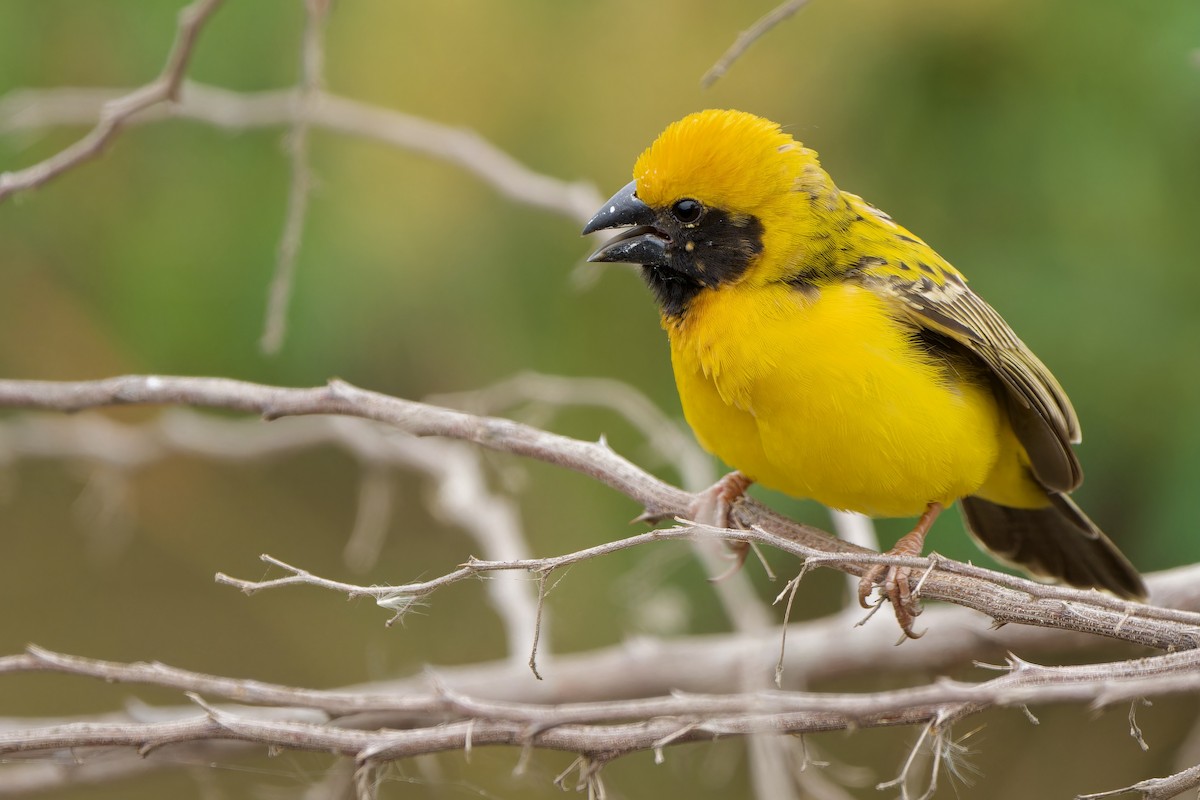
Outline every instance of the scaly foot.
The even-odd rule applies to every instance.
[[[753,481],[738,471],[732,471],[724,476],[709,488],[697,494],[696,500],[689,509],[689,516],[695,522],[721,528],[729,528],[738,527],[733,521],[730,513],[735,502],[743,496]],[[746,542],[726,542],[734,562],[724,573],[709,579],[714,582],[723,580],[741,569],[750,550],[750,545]]]
[[[921,611],[919,600],[911,595],[910,581],[913,568],[877,564],[868,569],[860,580],[858,594],[860,605],[864,608],[872,608],[867,599],[876,584],[880,584],[882,593],[892,604],[898,623],[907,638],[919,638],[923,633],[915,633],[911,626]],[[892,556],[917,557],[922,555],[926,536],[934,521],[944,508],[941,503],[933,502],[928,504],[913,530],[899,539],[896,544],[887,554]]]

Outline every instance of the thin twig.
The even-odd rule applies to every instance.
[[[298,87],[298,112],[288,138],[288,147],[291,175],[283,230],[278,247],[275,272],[270,284],[263,331],[259,344],[262,352],[268,355],[277,355],[286,337],[288,311],[297,259],[306,219],[313,180],[308,148],[310,124],[307,111],[323,84],[324,51],[322,41],[326,18],[330,8],[331,0],[305,0],[306,19],[301,42],[301,75]]]
[[[774,683],[777,688],[781,688],[786,655],[786,648],[788,625],[790,621],[793,604],[800,582],[804,576],[807,568],[807,564],[796,576],[792,578],[776,598],[776,604],[786,595],[787,599],[784,614],[783,624],[780,630],[779,656],[775,670]]]
[[[1113,790],[1077,796],[1076,800],[1095,800],[1129,794],[1139,793],[1143,800],[1169,800],[1183,796],[1185,792],[1200,787],[1200,764],[1165,777],[1144,780],[1129,786]]]
[[[541,638],[543,616],[547,591],[547,582],[550,575],[550,570],[543,570],[538,573],[538,584],[537,611],[533,637],[528,660],[529,669],[537,680],[544,680],[538,670],[537,663],[538,648]]]
[[[735,61],[739,58],[760,38],[776,26],[800,10],[810,0],[786,0],[759,19],[748,29],[740,33],[735,41],[704,75],[701,79],[701,85],[705,88],[709,88],[730,69]]]
[[[155,80],[135,90],[106,102],[101,106],[99,119],[91,131],[75,143],[43,161],[19,171],[0,173],[0,202],[14,193],[38,187],[71,169],[100,155],[120,132],[130,118],[147,109],[177,99],[197,38],[208,19],[224,0],[196,0],[179,12],[176,35],[163,69]]]

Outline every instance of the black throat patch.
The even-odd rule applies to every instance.
[[[762,224],[755,216],[744,214],[735,214],[716,209],[708,209],[697,224],[683,225],[664,213],[656,226],[671,238],[667,248],[667,266],[643,266],[643,275],[664,315],[673,318],[683,317],[691,300],[702,291],[735,282],[744,274],[762,250]]]

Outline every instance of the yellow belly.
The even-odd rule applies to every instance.
[[[668,324],[674,370],[685,416],[703,446],[754,480],[794,496],[812,498],[828,506],[876,516],[909,516],[921,513],[929,502],[949,503],[979,490],[994,467],[1003,441],[1013,437],[988,384],[977,375],[963,375],[911,344],[911,330],[888,314],[884,299],[848,284],[835,284],[805,293],[783,285],[749,288],[736,285],[696,296],[683,321]]]

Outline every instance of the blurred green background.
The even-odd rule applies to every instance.
[[[891,213],[962,269],[1067,386],[1085,427],[1083,505],[1145,572],[1200,560],[1200,312],[1200,200],[1200,5],[1191,0],[986,0],[819,0],[764,38],[709,91],[698,80],[734,37],[774,3],[659,2],[374,3],[335,3],[325,34],[328,90],[447,124],[471,128],[534,169],[567,180],[591,180],[605,197],[627,181],[635,157],[668,122],[703,106],[739,107],[774,119],[818,152],[835,181]],[[128,129],[103,158],[0,205],[0,375],[17,378],[82,379],[137,372],[219,375],[287,385],[316,385],[333,376],[407,398],[479,388],[522,370],[623,379],[678,417],[666,346],[650,297],[632,273],[610,268],[585,287],[571,277],[592,247],[566,217],[512,203],[455,165],[314,129],[309,151],[315,180],[283,352],[264,357],[257,346],[290,181],[284,128],[233,133],[175,120]],[[129,477],[127,502],[112,515],[96,509],[103,479],[89,464],[23,461],[0,470],[0,653],[15,653],[28,642],[102,659],[149,659],[236,676],[329,687],[504,656],[504,640],[477,584],[450,587],[403,627],[384,629],[382,611],[302,588],[248,598],[211,582],[216,571],[258,578],[263,551],[337,579],[394,583],[442,573],[472,553],[472,542],[425,511],[423,479],[398,473],[392,534],[375,569],[355,575],[341,561],[361,474],[345,454],[319,449],[265,463],[233,465],[178,458]],[[981,775],[973,787],[945,785],[938,797],[1069,796],[1165,773],[1194,708],[1189,701],[1139,717],[1155,750],[1138,752],[1117,710],[1095,723],[1084,709],[1049,711],[1033,735],[1019,714],[992,714],[972,745]],[[137,0],[5,0],[0,5],[0,97],[17,88],[137,86],[160,71],[180,4]],[[656,582],[688,598],[680,634],[728,628],[698,567],[684,559],[647,570],[645,550],[576,568],[551,597],[553,648],[564,653],[619,642],[639,625],[624,579]],[[299,77],[300,0],[229,0],[203,32],[189,77],[238,91],[288,87]],[[516,496],[535,555],[555,555],[628,534],[633,504],[586,479],[513,459],[488,460],[527,473]],[[540,754],[524,776],[510,775],[517,753],[496,750],[396,766],[386,797],[545,797],[568,758]],[[683,747],[656,768],[647,755],[616,763],[605,772],[615,797],[739,797],[748,783],[740,743]],[[192,775],[159,775],[69,795],[95,798],[216,790],[243,797],[264,786],[298,792],[330,761],[288,755]],[[0,716],[100,712],[131,693],[68,678],[4,679]],[[912,731],[869,731],[818,740],[840,760],[892,778]],[[636,432],[610,413],[570,411],[553,419],[553,429],[592,440],[604,432],[619,451],[655,468]],[[83,128],[0,132],[0,172],[30,165],[76,140]],[[953,557],[984,560],[951,519],[941,522],[932,546]],[[776,507],[823,527],[829,519],[815,505],[764,495]],[[837,581],[806,583],[801,606],[816,609]],[[880,524],[886,541],[906,530],[907,520]]]

